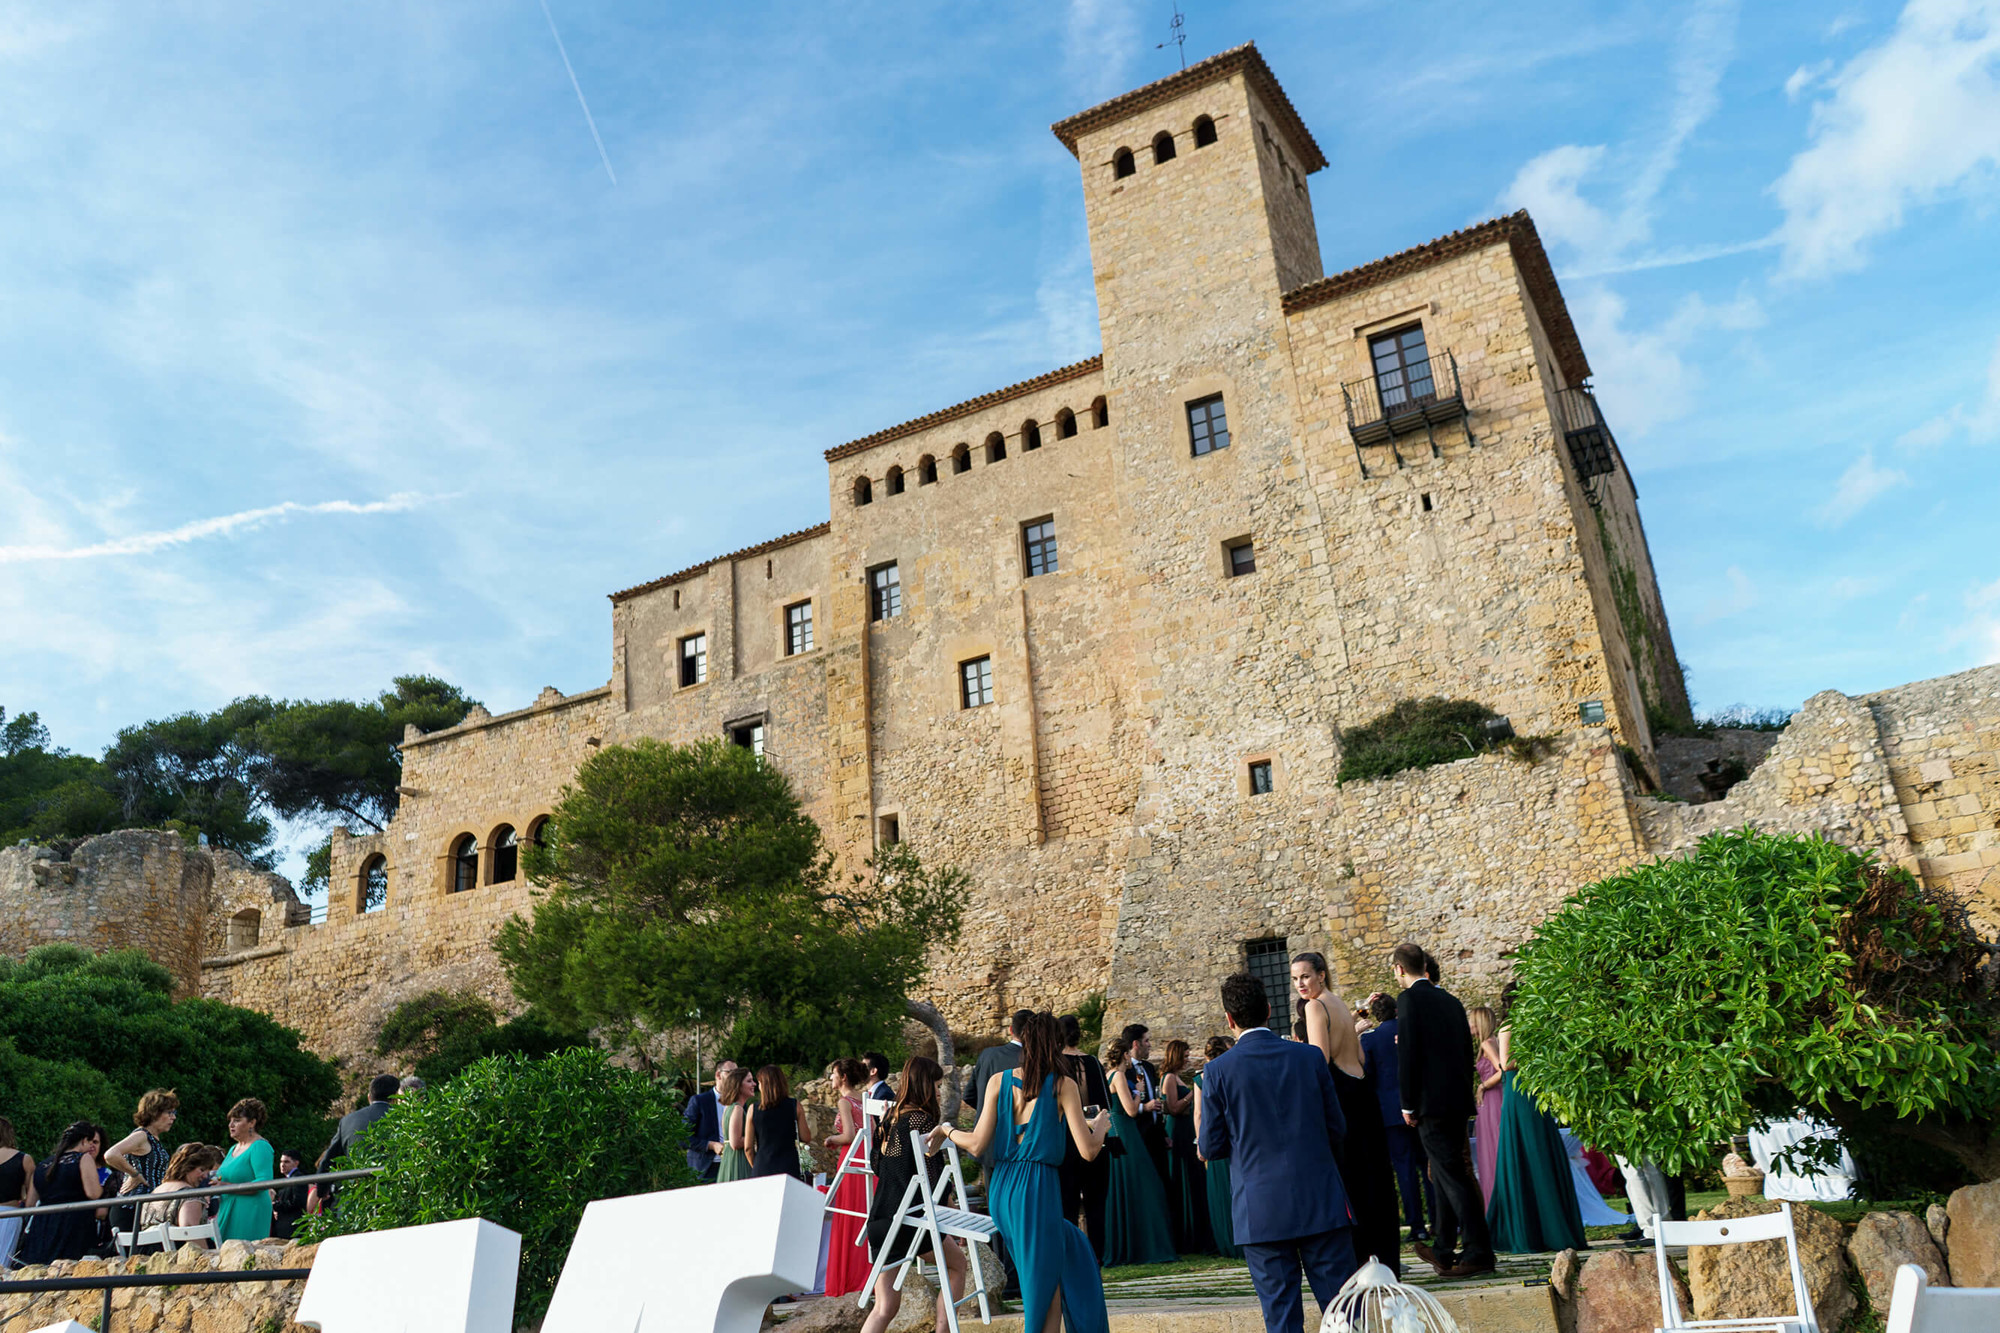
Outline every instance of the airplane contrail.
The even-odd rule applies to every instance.
[[[587,124],[611,183],[616,186],[617,180],[590,110],[567,54],[566,49],[546,0],[541,0],[541,6],[576,94]]]

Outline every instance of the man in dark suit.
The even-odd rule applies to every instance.
[[[1264,1027],[1270,1008],[1260,981],[1240,972],[1222,982],[1222,1000],[1235,1047],[1207,1063],[1203,1075],[1199,1153],[1203,1159],[1231,1161],[1232,1223],[1262,1306],[1267,1333],[1302,1333],[1301,1266],[1323,1311],[1356,1269],[1350,1207],[1334,1154],[1347,1130],[1327,1062],[1314,1045],[1287,1042]]]
[[[1414,1248],[1441,1276],[1460,1278],[1494,1271],[1494,1257],[1481,1194],[1470,1170],[1466,1125],[1475,1110],[1474,1067],[1475,1053],[1464,1008],[1458,1000],[1429,979],[1430,958],[1422,947],[1405,941],[1393,951],[1390,963],[1401,992],[1397,1002],[1397,1063],[1402,1117],[1415,1130],[1428,1163],[1435,1192],[1435,1248],[1418,1242]],[[1457,1252],[1460,1229],[1464,1232],[1464,1250]]]
[[[987,1084],[993,1076],[1005,1070],[1019,1068],[1022,1060],[1021,1036],[1033,1015],[1031,1011],[1025,1009],[1014,1012],[1010,1021],[1010,1041],[982,1050],[977,1059],[971,1085],[966,1089],[964,1100],[976,1119],[981,1110]],[[1004,1242],[996,1234],[994,1249],[1001,1261],[1006,1275],[1003,1297],[1013,1299],[1019,1296],[1018,1277]],[[989,1144],[988,1152],[980,1159],[985,1176],[990,1181],[995,1147]]]
[[[1120,1035],[1131,1045],[1134,1072],[1142,1086],[1135,1088],[1135,1094],[1140,1104],[1140,1114],[1135,1118],[1141,1138],[1164,1185],[1168,1179],[1168,1143],[1163,1116],[1164,1104],[1160,1094],[1160,1073],[1150,1059],[1149,1027],[1135,1022],[1127,1026]]]
[[[273,1191],[274,1205],[271,1235],[275,1238],[291,1239],[297,1223],[307,1210],[309,1186],[292,1185],[278,1188]],[[282,1180],[301,1174],[303,1162],[299,1150],[286,1149],[279,1152],[277,1159],[277,1178]]]
[[[867,1100],[894,1100],[894,1091],[888,1081],[890,1076],[890,1065],[887,1055],[878,1051],[869,1051],[861,1058],[868,1071],[869,1086],[866,1093]]]
[[[684,1107],[683,1119],[688,1128],[686,1156],[689,1167],[703,1183],[712,1183],[718,1174],[722,1149],[719,1105],[713,1085],[705,1089],[698,1089]],[[738,1068],[733,1060],[724,1060],[717,1065],[715,1071],[718,1081],[725,1073]]]
[[[322,1173],[337,1169],[334,1163],[351,1152],[362,1133],[390,1110],[390,1103],[399,1093],[401,1080],[394,1074],[380,1074],[370,1081],[368,1103],[344,1116],[338,1123],[335,1135],[316,1162],[316,1172]],[[333,1203],[335,1188],[331,1185],[311,1186],[312,1196],[324,1206]]]
[[[1393,1169],[1402,1197],[1405,1219],[1413,1241],[1426,1243],[1432,1238],[1424,1225],[1427,1212],[1423,1201],[1429,1192],[1422,1165],[1422,1151],[1415,1130],[1405,1123],[1401,1111],[1396,1011],[1396,1000],[1379,992],[1369,998],[1368,1009],[1377,1026],[1360,1037],[1365,1074],[1374,1082]],[[1437,1211],[1433,1194],[1427,1215],[1435,1217]]]

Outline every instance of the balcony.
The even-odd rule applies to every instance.
[[[1399,436],[1422,431],[1429,433],[1436,425],[1464,419],[1466,411],[1454,358],[1448,351],[1406,364],[1397,370],[1344,384],[1342,388],[1351,435],[1356,446],[1390,444]]]
[[[1611,475],[1617,470],[1617,452],[1614,439],[1590,390],[1586,386],[1559,390],[1554,396],[1558,420],[1576,476],[1593,507],[1600,499],[1594,478]]]

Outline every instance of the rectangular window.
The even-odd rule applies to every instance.
[[[1402,405],[1434,396],[1434,385],[1422,325],[1414,325],[1370,339],[1370,351],[1373,369],[1383,409],[1388,411]]]
[[[1272,790],[1272,764],[1268,759],[1249,763],[1249,780],[1250,790],[1253,795],[1269,794]]]
[[[878,817],[878,845],[885,847],[901,843],[899,815],[889,814]]]
[[[1246,971],[1261,983],[1271,1010],[1268,1025],[1270,1029],[1288,1036],[1291,1030],[1290,977],[1289,953],[1286,938],[1267,938],[1248,942],[1244,946]]]
[[[1045,518],[1023,526],[1027,576],[1034,576],[1057,571],[1058,565],[1056,532],[1052,518]]]
[[[683,638],[680,642],[680,685],[685,687],[703,683],[706,678],[706,634],[696,634]]]
[[[900,615],[902,607],[902,599],[898,566],[892,563],[869,570],[870,604],[870,620],[881,621]]]
[[[1230,438],[1222,394],[1218,394],[1186,404],[1192,455],[1199,457],[1228,447]]]
[[[764,752],[764,739],[765,729],[762,721],[751,721],[731,726],[729,730],[730,738],[733,744],[750,750],[760,758]]]
[[[815,647],[813,624],[812,603],[808,600],[785,607],[786,625],[786,655],[797,655],[812,651]]]
[[[969,709],[992,703],[992,673],[990,656],[984,656],[961,664],[962,707]]]
[[[1231,577],[1238,577],[1255,572],[1256,568],[1254,545],[1249,540],[1227,546],[1228,572]]]

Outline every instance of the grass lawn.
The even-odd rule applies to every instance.
[[[1129,1265],[1108,1267],[1101,1271],[1106,1283],[1129,1279],[1147,1278],[1230,1269],[1246,1269],[1243,1260],[1210,1255],[1185,1257],[1170,1263]]]

